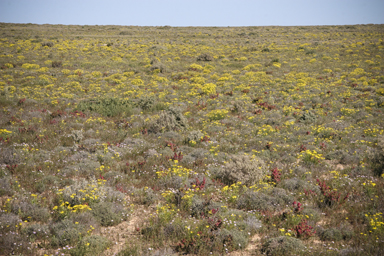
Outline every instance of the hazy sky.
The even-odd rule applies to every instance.
[[[187,1],[183,0],[81,0],[0,0],[0,22],[15,23],[57,24],[100,25],[124,25],[157,26],[167,25],[174,26],[254,26],[277,25],[283,26],[304,25],[334,25],[357,24],[384,24],[384,0],[252,0],[191,0]]]

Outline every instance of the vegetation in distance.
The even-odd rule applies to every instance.
[[[263,255],[379,255],[384,252],[384,134],[384,25],[293,27],[191,27],[79,26],[17,24],[0,24],[0,255]]]

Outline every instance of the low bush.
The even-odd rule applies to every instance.
[[[35,204],[25,201],[21,201],[19,202],[15,202],[12,207],[12,212],[19,215],[20,216],[22,220],[33,221],[37,221],[44,222],[48,220],[50,216],[50,213],[48,209],[41,206],[37,204]]]
[[[372,168],[375,175],[379,176],[383,175],[384,171],[384,136],[379,136],[377,140],[377,148],[372,150],[369,152],[369,156],[371,168]]]
[[[262,250],[261,251],[265,254],[270,256],[291,255],[297,255],[303,252],[306,248],[302,242],[302,241],[296,238],[292,237],[285,236],[281,236],[279,237],[271,238],[265,241],[262,246]]]
[[[197,61],[213,61],[214,59],[212,55],[207,53],[204,53],[202,54],[197,57]]]
[[[90,235],[92,236],[87,236],[82,239],[81,240],[74,248],[70,250],[69,254],[72,256],[86,256],[99,255],[109,247],[110,243],[110,242],[106,237],[95,235]]]
[[[123,221],[127,219],[128,215],[123,207],[123,206],[116,204],[108,202],[102,202],[97,204],[93,205],[92,211],[91,211],[96,220],[103,226],[113,226],[117,225]]]
[[[273,211],[277,209],[281,208],[283,201],[275,198],[271,196],[264,194],[260,192],[255,192],[251,190],[249,190],[240,196],[237,202],[237,208],[240,209],[250,210],[265,211]]]
[[[132,112],[132,104],[128,100],[116,98],[103,98],[99,99],[86,100],[79,102],[75,110],[82,111],[82,112],[87,111],[95,112],[103,116],[112,117],[121,115],[130,116]]]
[[[79,241],[81,237],[85,235],[89,229],[90,228],[80,223],[76,223],[69,219],[65,219],[56,223],[51,226],[51,233],[52,235],[50,239],[50,244],[54,247],[62,247],[68,245],[74,245]]]
[[[167,110],[160,113],[159,118],[158,118],[150,123],[149,126],[148,131],[153,132],[151,133],[156,133],[168,131],[172,131],[183,130],[187,128],[187,120],[184,116],[179,109],[172,107]]]
[[[9,178],[3,177],[5,178],[0,178],[0,196],[12,196],[14,192],[12,186],[11,187],[11,182]]]
[[[223,168],[218,170],[214,175],[218,178],[224,183],[230,185],[239,182],[246,185],[252,185],[254,184],[263,178],[266,172],[266,166],[263,160],[256,158],[251,158],[250,156],[242,155],[234,155],[229,162],[225,164]]]
[[[1,232],[15,231],[20,225],[22,222],[22,221],[18,215],[11,213],[0,214],[0,222]]]
[[[27,235],[29,238],[34,239],[48,239],[50,236],[50,229],[48,224],[45,224],[35,223],[26,227],[23,231],[23,233]]]

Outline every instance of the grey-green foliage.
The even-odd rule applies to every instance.
[[[14,192],[11,186],[11,180],[5,177],[4,178],[0,178],[0,196],[4,196],[4,195],[8,196],[12,196]]]
[[[147,188],[149,189],[146,189],[144,193],[143,204],[147,205],[151,205],[151,204],[155,203],[156,199],[157,201],[157,196],[151,188]]]
[[[75,248],[74,248],[70,251],[70,255],[73,256],[85,256],[89,255],[91,256],[96,255],[100,255],[103,251],[107,249],[110,244],[110,241],[105,237],[97,235],[90,235],[92,236],[87,236],[82,239]]]
[[[218,233],[215,239],[219,239],[221,244],[232,245],[234,249],[244,249],[248,243],[248,238],[247,234],[243,231],[236,229],[226,230],[228,229],[222,228]]]
[[[214,59],[212,55],[207,53],[202,53],[204,54],[200,54],[197,58],[197,61],[213,61]]]
[[[0,227],[1,233],[3,232],[12,231],[16,230],[16,226],[20,223],[22,222],[22,221],[18,215],[11,213],[0,214]]]
[[[144,110],[148,110],[152,108],[154,105],[156,101],[154,97],[150,96],[142,96],[144,97],[140,98],[137,104],[138,106],[139,107]]]
[[[22,201],[18,202],[15,202],[12,206],[12,212],[19,215],[23,220],[34,221],[45,221],[49,218],[50,214],[48,209],[36,204],[31,203],[26,201]]]
[[[69,219],[65,219],[51,226],[51,231],[52,235],[51,240],[51,245],[54,247],[70,245],[74,245],[75,243],[79,241],[80,237],[84,235],[89,227],[86,226],[80,223],[76,223]]]
[[[378,135],[377,148],[370,151],[369,154],[369,158],[371,162],[371,167],[373,171],[376,175],[381,176],[384,172],[384,136],[382,135],[380,135],[379,137]]]
[[[26,255],[25,252],[27,252],[32,253],[28,255],[33,255],[33,252],[30,247],[31,245],[27,237],[20,233],[11,231],[0,236],[0,255]],[[3,228],[2,232],[6,231]]]
[[[308,112],[303,113],[303,115],[299,118],[300,122],[308,123],[312,123],[316,121],[317,120],[316,115],[312,112],[310,111],[306,111]]]
[[[187,139],[188,143],[189,141],[193,141],[197,142],[201,140],[200,139],[205,135],[199,130],[196,130],[192,131],[188,134]]]
[[[304,186],[306,185],[304,181],[300,179],[294,178],[290,178],[292,179],[287,179],[282,181],[282,184],[283,188],[287,189],[291,191],[296,191],[301,190],[306,187]]]
[[[208,212],[213,209],[217,210],[220,209],[221,205],[220,203],[212,201],[208,201],[201,198],[197,196],[194,196],[192,200],[191,211],[191,215],[197,217],[208,216]]]
[[[170,176],[172,177],[167,177],[159,181],[160,186],[164,188],[165,189],[173,189],[177,190],[185,186],[184,182],[182,177],[178,176]]]
[[[311,190],[317,193],[318,192],[320,192],[318,186],[316,186],[297,178],[290,178],[292,179],[287,179],[282,181],[282,187],[287,190],[292,191],[302,191],[303,189],[310,190]]]
[[[82,197],[83,198],[87,196],[85,195],[90,193],[90,191],[95,191],[91,194],[93,194],[96,202],[123,202],[124,198],[124,194],[108,186],[105,186],[98,184],[98,181],[94,179],[90,180],[86,180],[82,179],[83,180],[76,180],[73,185],[67,186],[63,189],[62,194],[63,200],[71,205],[78,205],[83,203]]]
[[[333,150],[335,151],[331,151],[325,155],[325,159],[330,160],[335,160],[333,159],[339,160],[347,154],[345,151],[341,150]]]
[[[261,228],[262,226],[262,222],[254,216],[250,215],[252,216],[246,216],[248,217],[244,220],[245,226],[246,224],[246,229],[252,232],[253,232]]]
[[[128,215],[125,211],[122,205],[117,204],[109,202],[100,202],[102,203],[95,204],[92,206],[92,210],[91,212],[93,215],[98,221],[102,226],[112,226],[117,225],[123,221],[127,219]]]
[[[17,153],[15,149],[11,147],[4,147],[0,149],[0,164],[13,165],[17,164],[20,162],[20,158]]]
[[[63,172],[68,175],[72,175],[77,174],[91,176],[94,172],[94,171],[100,167],[100,162],[95,159],[89,158],[83,158],[78,160],[78,161],[63,168]],[[102,162],[108,160],[111,154],[108,154],[105,156],[101,154],[101,157],[97,156],[99,161],[100,159],[101,161]]]
[[[255,157],[251,157],[246,155],[234,155],[228,163],[226,163],[222,169],[218,169],[214,175],[221,179],[225,184],[232,184],[237,182],[241,182],[241,183],[249,186],[254,184],[263,178],[265,174],[266,170],[266,166],[263,160]]]
[[[49,225],[45,224],[35,223],[26,227],[23,231],[24,234],[31,238],[35,238],[39,239],[46,238],[50,236],[50,232]]]
[[[70,136],[71,137],[72,137],[75,143],[78,143],[84,138],[83,133],[83,129],[79,130],[72,130]]]
[[[178,238],[184,236],[186,233],[185,224],[180,221],[174,221],[165,225],[164,229],[163,230],[165,236],[171,238]]]
[[[281,188],[276,188],[276,187],[272,189],[270,194],[278,200],[282,202],[283,204],[290,205],[294,202],[294,197],[288,194],[287,194],[286,190]]]
[[[35,189],[40,193],[41,193],[50,188],[54,186],[58,186],[60,183],[60,178],[57,177],[52,175],[49,175],[45,176],[36,183],[35,184]]]
[[[99,99],[96,99],[80,101],[75,110],[84,111],[89,111],[98,113],[101,115],[111,117],[126,113],[125,114],[126,116],[130,115],[132,111],[131,108],[132,108],[131,104],[128,100],[116,98],[103,98]]]
[[[302,252],[305,251],[306,248],[302,242],[302,241],[296,238],[285,236],[278,236],[280,237],[271,238],[266,241],[262,246],[262,252],[266,254],[267,255],[273,256],[288,255],[297,255]]]
[[[330,229],[326,229],[321,232],[319,232],[319,237],[320,235],[321,240],[326,241],[339,241],[343,239],[342,233],[339,229],[335,228],[328,228]]]
[[[161,72],[159,73],[166,73],[168,70],[167,66],[160,62],[156,62],[155,64],[154,62],[150,68],[151,71],[158,70]]]
[[[248,191],[240,196],[237,202],[237,208],[242,209],[251,210],[266,211],[270,211],[281,208],[284,204],[284,201],[278,198],[258,192],[252,191],[253,190],[248,190]]]
[[[308,220],[315,223],[319,221],[320,221],[321,217],[321,213],[317,208],[305,207],[302,212],[303,216],[307,216]]]
[[[156,133],[175,130],[183,130],[188,127],[187,122],[187,120],[182,113],[180,109],[173,107],[171,107],[167,110],[165,110],[160,113],[158,118],[150,123],[149,125],[149,129],[147,129],[151,132]]]
[[[232,112],[239,113],[243,111],[244,109],[244,102],[242,101],[237,101],[233,103]]]
[[[321,228],[317,230],[319,236],[321,240],[326,241],[333,241],[348,240],[352,238],[354,234],[353,227],[350,223],[346,222],[342,222],[336,227],[332,227],[327,229],[323,229]]]
[[[83,212],[70,215],[70,220],[75,223],[78,223],[86,227],[91,227],[98,228],[99,226],[98,220],[92,215],[91,211],[86,211],[88,212]]]

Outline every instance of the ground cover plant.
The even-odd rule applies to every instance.
[[[150,27],[41,25],[0,23],[0,255],[7,255],[257,255],[379,255],[384,253],[384,202],[381,197],[384,191],[384,25],[372,25],[297,27]]]

